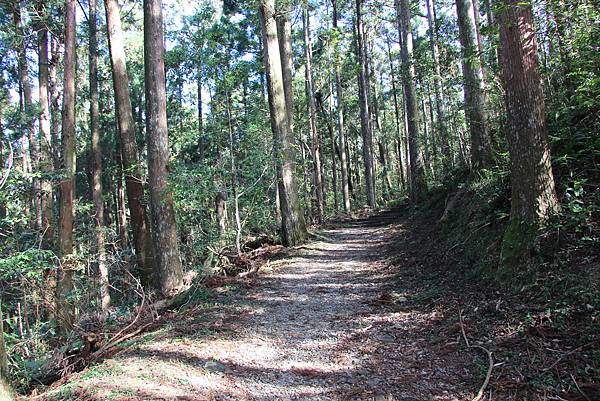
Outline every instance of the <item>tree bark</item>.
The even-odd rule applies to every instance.
[[[401,118],[400,113],[400,106],[398,101],[397,88],[394,63],[391,54],[390,39],[388,35],[387,40],[387,53],[390,71],[390,77],[392,88],[392,93],[394,105],[394,119],[396,130],[396,137],[397,163],[398,178],[399,182],[399,187],[406,190],[407,188],[407,183],[405,178],[404,169],[405,164],[403,152],[404,139],[406,135],[404,123],[401,130],[400,121]]]
[[[341,170],[342,192],[344,205],[344,209],[347,214],[351,214],[351,209],[349,183],[348,163],[346,134],[344,124],[343,92],[340,75],[340,56],[339,42],[341,39],[341,32],[338,28],[337,0],[332,0],[333,18],[332,22],[335,33],[334,46],[335,68],[336,101],[337,121],[337,126],[339,139],[340,157]]]
[[[202,94],[202,69],[201,64],[202,63],[198,62],[197,71],[197,107],[198,129],[198,158],[200,163],[203,163],[205,157],[205,153],[206,141],[204,135],[203,113]]]
[[[465,112],[471,135],[471,166],[473,170],[477,170],[487,165],[491,156],[490,146],[487,132],[485,107],[486,101],[484,90],[483,69],[478,49],[477,30],[473,0],[457,0],[456,4],[462,55],[462,65],[464,84]]]
[[[144,0],[144,56],[146,111],[146,128],[148,143],[148,175],[152,223],[152,234],[155,253],[155,260],[160,282],[160,288],[164,296],[169,296],[178,291],[183,283],[183,270],[179,250],[178,239],[172,195],[167,182],[169,171],[169,151],[166,106],[166,88],[164,62],[164,49],[162,7],[162,0]]]
[[[278,181],[282,214],[282,228],[281,232],[282,242],[285,246],[293,246],[303,241],[307,235],[303,212],[298,199],[297,186],[294,175],[294,139],[289,122],[289,117],[293,111],[286,108],[286,94],[282,72],[282,62],[279,49],[279,43],[274,15],[275,11],[275,0],[263,0],[260,4],[260,10],[264,57],[272,129],[275,139],[275,145]]]
[[[501,276],[508,277],[514,268],[525,267],[529,260],[535,238],[540,227],[551,215],[557,212],[559,208],[551,165],[550,151],[548,145],[543,91],[538,69],[536,36],[532,14],[531,3],[518,0],[504,0],[502,11],[499,15],[501,46],[500,52],[508,115],[509,128],[507,134],[511,159],[511,211],[509,225],[503,239],[501,255]]]
[[[435,18],[435,0],[426,0],[428,25],[429,31],[431,52],[434,66],[434,94],[437,117],[437,125],[440,132],[442,154],[444,158],[443,164],[446,170],[451,162],[449,140],[449,134],[446,122],[446,114],[444,104],[442,99],[443,87],[439,55],[438,41],[437,24]]]
[[[44,23],[40,23],[38,27],[38,70],[39,106],[39,124],[41,147],[40,170],[43,174],[41,182],[41,190],[40,197],[42,212],[42,231],[47,243],[51,243],[54,236],[53,207],[53,190],[51,180],[49,177],[54,171],[52,146],[52,140],[48,84],[49,80],[48,39],[48,30]],[[41,8],[43,7],[38,7],[38,12],[42,14]]]
[[[50,111],[51,121],[51,134],[52,144],[53,166],[55,170],[59,170],[61,163],[61,157],[60,152],[61,145],[59,140],[61,119],[59,118],[60,114],[60,97],[57,76],[57,72],[60,54],[60,40],[59,36],[52,34],[50,39],[51,55],[48,72],[49,76]]]
[[[364,40],[363,12],[362,11],[363,0],[356,0],[356,37],[357,57],[359,61],[359,100],[360,108],[361,130],[363,141],[363,160],[365,172],[366,195],[367,195],[368,206],[375,209],[376,205],[374,167],[372,149],[372,133],[369,115],[368,76],[368,69],[366,51]]]
[[[229,139],[230,161],[230,172],[233,198],[234,204],[234,214],[236,226],[236,252],[239,257],[242,251],[241,248],[241,243],[242,227],[241,223],[239,203],[237,170],[235,161],[234,148],[235,144],[234,142],[233,119],[231,109],[231,95],[228,88],[227,90],[226,99],[226,107]]]
[[[23,109],[25,116],[25,128],[29,145],[29,160],[31,164],[29,171],[35,173],[39,172],[40,153],[39,144],[34,125],[34,110],[31,83],[29,81],[29,76],[27,58],[27,51],[26,34],[23,28],[21,18],[21,1],[17,0],[13,6],[13,14],[15,27],[17,34],[17,42],[18,64],[19,79],[22,90],[23,98]],[[35,176],[32,180],[33,195],[32,202],[34,208],[35,218],[34,220],[35,226],[41,233],[42,225],[42,208],[40,192],[40,179]]]
[[[279,51],[281,60],[281,65],[286,105],[286,115],[288,119],[288,123],[290,128],[290,134],[293,135],[294,131],[294,121],[293,117],[294,107],[293,78],[293,58],[291,25],[289,19],[289,8],[287,7],[277,14],[276,21]]]
[[[323,186],[323,178],[321,172],[321,160],[320,139],[318,134],[315,95],[312,77],[312,46],[310,36],[310,18],[308,10],[308,5],[305,5],[303,12],[303,22],[305,65],[305,87],[308,106],[308,114],[309,126],[311,134],[311,152],[313,164],[314,177],[314,185],[316,197],[317,223],[321,224],[323,222],[325,210],[325,204]]]
[[[96,243],[98,253],[97,260],[100,283],[101,312],[103,317],[107,316],[110,305],[109,282],[108,269],[106,257],[105,240],[103,191],[102,186],[102,151],[100,141],[99,116],[98,73],[97,68],[97,51],[98,47],[97,32],[97,5],[96,0],[88,0],[89,11],[88,15],[89,37],[89,71],[90,93],[90,121],[91,143],[92,171],[92,195],[95,212],[94,218],[96,227]]]
[[[423,159],[420,147],[419,132],[419,118],[415,82],[415,73],[413,51],[413,43],[411,19],[410,4],[409,0],[396,0],[396,7],[398,26],[401,42],[402,80],[404,92],[405,108],[407,124],[409,162],[410,170],[410,191],[411,199],[415,202],[421,198],[426,189],[426,184]]]
[[[115,98],[116,113],[120,137],[120,150],[125,178],[127,197],[137,261],[141,271],[141,281],[145,286],[156,285],[156,281],[154,277],[154,251],[151,238],[149,220],[146,207],[144,203],[144,194],[143,179],[139,160],[135,134],[135,126],[132,109],[128,77],[119,10],[117,0],[105,0],[105,7]]]
[[[63,338],[72,327],[75,316],[75,308],[71,298],[73,287],[73,228],[74,222],[73,195],[75,179],[76,160],[75,145],[75,113],[76,35],[76,0],[67,0],[65,7],[65,36],[63,90],[62,127],[62,167],[64,172],[60,184],[59,250],[61,259],[58,274],[56,290],[56,310],[58,321],[59,333]]]

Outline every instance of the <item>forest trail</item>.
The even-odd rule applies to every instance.
[[[436,317],[434,312],[406,307],[407,298],[392,291],[394,276],[388,260],[391,234],[401,229],[396,212],[388,211],[367,219],[339,223],[319,231],[315,240],[291,251],[289,255],[272,262],[244,291],[232,290],[220,306],[186,315],[173,327],[157,332],[99,365],[80,373],[71,388],[78,399],[97,400],[326,400],[372,399],[377,400],[455,400],[468,398],[478,386],[465,367],[461,353],[450,355],[431,338],[431,326]],[[402,244],[394,244],[394,253],[398,252]],[[217,288],[217,292],[227,293],[227,288]]]

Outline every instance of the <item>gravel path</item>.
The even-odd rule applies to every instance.
[[[392,211],[373,218],[344,223],[318,232],[317,240],[292,251],[290,256],[276,261],[254,281],[246,294],[234,296],[227,309],[212,317],[212,333],[201,333],[192,322],[183,334],[170,333],[117,355],[103,364],[109,374],[87,379],[80,385],[90,399],[141,400],[455,400],[467,399],[470,393],[463,388],[474,388],[473,380],[460,361],[448,350],[456,336],[440,339],[432,337],[431,326],[436,319],[435,311],[405,307],[408,301],[404,295],[393,291],[394,277],[386,256],[390,249],[389,239],[393,230],[401,230],[401,226],[391,226],[396,217]]]

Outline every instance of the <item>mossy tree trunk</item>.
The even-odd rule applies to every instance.
[[[523,267],[530,261],[535,239],[541,226],[559,207],[556,195],[547,136],[544,101],[540,77],[538,69],[536,35],[533,22],[531,3],[518,0],[505,0],[503,10],[499,15],[501,44],[500,54],[506,97],[509,127],[507,136],[511,158],[511,183],[512,187],[511,210],[509,225],[503,239],[501,255],[501,275]]]

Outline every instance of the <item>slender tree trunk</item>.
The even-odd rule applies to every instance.
[[[400,129],[400,109],[398,100],[396,79],[395,74],[395,69],[391,53],[390,38],[387,36],[387,53],[390,71],[390,77],[392,88],[392,93],[394,105],[394,119],[396,130],[397,167],[399,182],[399,187],[406,189],[407,185],[405,178],[404,169],[405,162],[403,162],[403,139],[406,135],[404,128],[404,123]]]
[[[282,243],[286,246],[293,246],[303,241],[307,235],[303,212],[299,203],[297,187],[294,175],[294,140],[289,117],[293,110],[287,110],[286,103],[286,93],[282,69],[282,60],[280,55],[278,35],[274,16],[275,12],[275,0],[263,0],[260,4],[261,24],[263,41],[264,59],[266,74],[272,131],[274,132],[278,181],[282,213]]]
[[[119,241],[121,249],[125,249],[128,245],[129,241],[128,234],[125,195],[125,189],[123,185],[123,167],[121,153],[121,147],[118,143],[115,154],[116,166],[116,173],[115,178],[116,182],[117,200],[116,204],[117,208],[116,214],[117,218],[116,219],[118,225]]]
[[[308,114],[309,126],[311,134],[311,153],[313,161],[314,181],[314,185],[316,196],[317,223],[322,223],[324,218],[325,208],[325,204],[323,186],[323,178],[321,172],[321,159],[320,140],[318,134],[315,95],[312,77],[312,46],[310,36],[310,17],[308,11],[308,5],[305,5],[303,12],[304,40],[304,51],[306,63],[305,66],[305,83],[306,95],[308,102]]]
[[[477,170],[487,165],[491,156],[486,124],[484,84],[483,69],[478,49],[477,30],[473,0],[457,0],[456,4],[462,55],[462,65],[464,82],[465,112],[471,135],[471,164],[473,169]]]
[[[89,35],[89,71],[90,93],[90,120],[91,142],[92,172],[92,196],[95,210],[96,238],[98,255],[97,259],[100,283],[100,287],[101,309],[103,317],[106,317],[110,304],[108,266],[106,260],[103,193],[102,184],[102,151],[100,141],[99,116],[99,105],[97,59],[97,51],[98,47],[97,38],[97,5],[96,0],[88,0],[89,11],[88,15]]]
[[[41,136],[41,148],[40,169],[44,176],[41,181],[41,190],[42,224],[42,231],[47,243],[51,243],[54,236],[53,207],[53,190],[51,180],[49,177],[54,171],[52,147],[52,141],[48,84],[49,80],[48,59],[48,31],[45,25],[41,23],[38,28],[38,66],[39,70],[38,74],[39,102],[39,128]]]
[[[0,303],[0,400],[5,401],[14,401],[14,393],[8,381],[9,372],[8,361],[8,357],[5,344],[4,337],[4,333],[2,307],[1,300]]]
[[[333,14],[333,28],[336,33],[336,37],[334,41],[335,73],[337,123],[338,130],[340,149],[341,179],[342,183],[342,192],[344,205],[344,209],[347,214],[351,213],[348,165],[346,132],[344,125],[343,93],[340,75],[340,62],[341,56],[339,46],[339,37],[341,34],[338,28],[337,0],[332,0]]]
[[[18,55],[18,68],[20,84],[22,88],[23,96],[23,108],[26,123],[24,128],[27,133],[27,137],[29,144],[29,158],[31,166],[28,170],[34,173],[39,172],[40,153],[39,144],[34,125],[34,110],[31,83],[29,81],[29,77],[26,48],[27,50],[26,36],[22,26],[21,15],[21,1],[19,0],[14,3],[14,22],[18,38],[18,45],[17,49]],[[32,180],[33,196],[32,201],[34,207],[35,217],[34,223],[37,229],[41,230],[43,226],[42,221],[42,208],[40,192],[40,180],[34,177]]]
[[[404,101],[407,124],[408,146],[410,173],[410,189],[411,199],[415,202],[419,200],[426,189],[426,184],[423,158],[421,153],[419,135],[419,120],[416,91],[415,82],[415,73],[413,51],[413,44],[410,5],[409,0],[396,0],[396,7],[398,23],[398,27],[401,39],[402,78],[404,93]]]
[[[236,228],[236,251],[238,256],[240,256],[242,251],[241,248],[241,238],[242,230],[239,205],[238,192],[238,187],[237,170],[235,162],[234,149],[235,144],[234,142],[233,123],[231,109],[231,95],[228,91],[226,100],[228,128],[229,137],[230,159],[230,171],[232,188],[232,192],[234,204],[234,209]]]
[[[509,127],[507,134],[511,159],[511,211],[509,225],[503,239],[501,260],[502,264],[501,276],[508,277],[514,268],[525,267],[528,263],[533,244],[539,228],[551,215],[557,212],[559,208],[551,165],[550,151],[548,146],[544,99],[538,66],[536,37],[532,14],[531,3],[518,0],[503,0],[503,10],[499,15],[501,46],[500,52],[507,106]]]
[[[177,232],[172,194],[167,183],[169,169],[168,165],[169,159],[168,133],[166,107],[166,88],[164,62],[163,22],[161,6],[162,0],[144,0],[144,55],[146,110],[146,129],[148,141],[148,175],[152,223],[152,232],[155,254],[155,260],[160,282],[160,288],[164,296],[168,296],[178,291],[183,283],[183,270],[180,257]]]
[[[71,297],[73,289],[73,229],[74,221],[73,198],[76,164],[75,141],[75,111],[76,35],[76,0],[67,0],[65,7],[65,33],[63,102],[62,117],[62,165],[64,173],[60,183],[59,249],[61,257],[56,288],[57,293],[56,298],[57,305],[56,310],[58,321],[59,333],[63,338],[72,327],[75,316],[75,308]]]
[[[201,64],[202,63],[198,62],[197,71],[197,107],[198,129],[198,158],[200,163],[203,163],[205,156],[205,149],[206,145],[205,141],[203,119],[202,89],[202,71]]]
[[[443,88],[439,55],[437,25],[435,18],[435,0],[426,0],[428,25],[429,31],[431,52],[434,66],[434,93],[437,118],[437,126],[440,132],[442,154],[444,158],[443,164],[447,169],[451,160],[449,141],[449,135],[446,120],[446,115],[444,105],[442,98]]]
[[[327,115],[321,102],[322,113],[326,122],[328,129],[329,136],[331,144],[331,151],[332,173],[332,188],[334,200],[334,211],[337,216],[339,210],[338,193],[337,187],[338,187],[337,169],[336,148],[336,141],[334,129],[330,117],[333,116],[333,90],[331,81],[330,80],[329,85],[328,106],[328,111]]]
[[[365,171],[365,179],[367,199],[369,207],[374,208],[376,207],[374,168],[372,149],[372,133],[369,119],[368,84],[368,69],[366,52],[364,40],[364,28],[362,19],[363,15],[362,8],[363,0],[356,0],[356,40],[357,54],[359,62],[359,97],[361,125],[361,131],[363,139],[363,159]]]
[[[59,139],[61,119],[59,118],[60,114],[60,97],[58,85],[57,74],[59,59],[60,40],[58,36],[53,34],[50,41],[51,49],[51,58],[48,71],[49,75],[50,108],[51,124],[51,131],[53,163],[54,169],[58,170],[61,164],[60,145]]]
[[[144,200],[144,193],[143,180],[136,141],[134,120],[129,89],[129,84],[119,11],[117,0],[105,0],[105,6],[112,71],[117,121],[118,122],[120,150],[125,177],[126,189],[135,249],[142,282],[146,286],[157,285],[154,275],[154,248],[151,238],[149,220]]]

